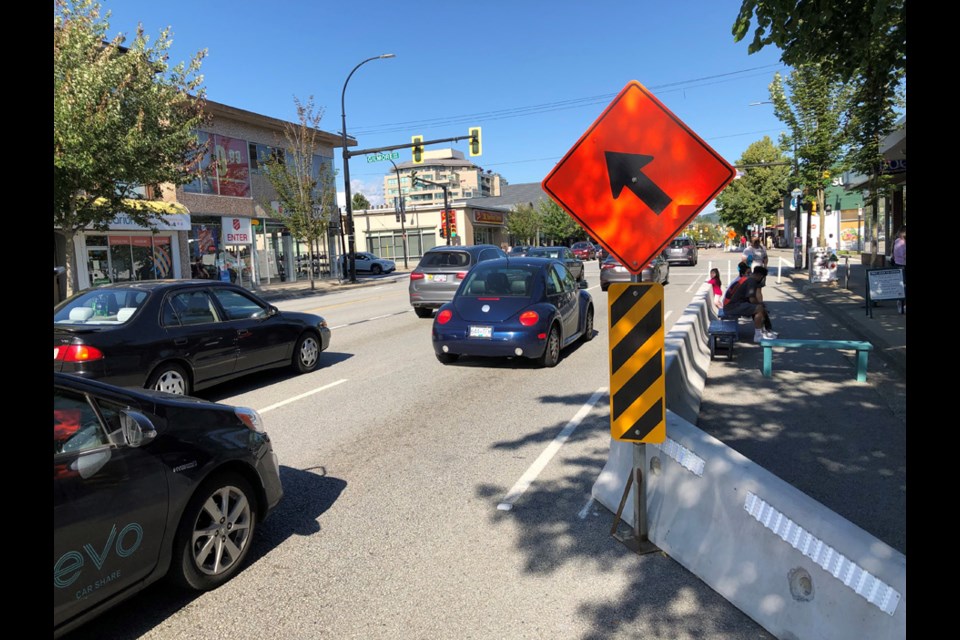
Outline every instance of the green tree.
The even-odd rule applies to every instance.
[[[585,239],[586,235],[583,229],[569,214],[553,201],[548,199],[542,199],[537,202],[536,209],[541,219],[541,230],[548,240],[548,244],[557,244],[570,239]]]
[[[517,241],[524,245],[531,245],[535,244],[538,233],[541,229],[542,223],[539,212],[530,204],[517,204],[507,217],[506,224],[506,228],[509,234]]]
[[[906,0],[825,0],[818,2],[803,0],[744,0],[732,29],[735,42],[747,35],[755,18],[756,26],[748,50],[751,54],[771,44],[782,50],[781,61],[795,67],[810,64],[819,65],[825,74],[848,86],[853,95],[849,113],[849,145],[846,160],[851,168],[869,177],[874,233],[872,245],[876,251],[878,206],[877,199],[886,190],[888,179],[878,171],[884,161],[879,149],[880,142],[895,129],[898,110],[902,108],[906,69]]]
[[[827,75],[834,76],[846,83],[860,76],[871,76],[876,72],[897,75],[905,73],[906,57],[906,0],[824,0],[813,2],[806,0],[744,0],[732,29],[735,42],[741,41],[748,33],[755,19],[757,23],[747,52],[754,53],[771,44],[782,51],[781,61],[792,67],[810,64],[821,65]]]
[[[260,159],[264,175],[274,190],[279,207],[276,213],[296,240],[308,244],[311,264],[317,254],[319,241],[326,236],[331,215],[336,209],[335,173],[330,162],[317,162],[319,127],[323,114],[323,109],[315,109],[312,95],[305,103],[294,97],[297,114],[297,123],[287,122],[284,128],[285,154],[276,154]],[[311,289],[315,288],[313,268],[308,269]]]
[[[716,203],[720,221],[725,225],[734,228],[740,235],[748,235],[747,230],[748,225],[761,225],[775,217],[777,210],[781,205],[783,194],[787,188],[790,168],[781,148],[773,144],[768,135],[762,139],[749,145],[736,164],[743,169],[743,173],[718,195]]]
[[[371,208],[371,204],[365,195],[358,192],[353,195],[351,199],[352,210],[367,210]]]
[[[820,218],[817,246],[826,246],[825,232],[824,193],[830,184],[831,174],[842,167],[841,159],[848,140],[846,133],[847,113],[851,103],[851,90],[848,84],[839,82],[826,75],[818,64],[805,64],[793,70],[785,81],[777,72],[769,88],[776,116],[789,128],[789,134],[783,139],[786,145],[792,144],[796,154],[795,162],[799,171],[799,183],[806,191],[804,201],[815,202]]]
[[[87,227],[104,230],[119,211],[126,212],[135,223],[155,229],[154,217],[163,209],[130,205],[131,200],[143,199],[138,188],[185,184],[195,178],[205,147],[198,140],[195,130],[205,122],[202,80],[199,70],[206,51],[199,52],[187,63],[168,65],[168,51],[172,43],[170,28],[164,29],[152,44],[140,24],[130,45],[121,33],[107,41],[109,13],[101,15],[101,6],[92,0],[54,0],[54,224],[66,237],[68,281],[71,292],[79,290],[74,240],[76,234]]]

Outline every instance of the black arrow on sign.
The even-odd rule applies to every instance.
[[[649,178],[640,171],[653,160],[653,156],[646,155],[611,152],[605,152],[612,194],[614,199],[618,198],[624,187],[628,188],[650,208],[658,215],[669,205],[672,199],[665,193]]]

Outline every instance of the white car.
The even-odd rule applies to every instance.
[[[393,272],[396,268],[396,263],[392,260],[381,258],[369,252],[355,252],[355,258],[356,272],[367,272],[376,275]],[[347,274],[349,267],[348,255],[344,255],[340,257],[341,273]]]

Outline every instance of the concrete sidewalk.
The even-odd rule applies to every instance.
[[[773,251],[764,296],[769,305],[774,329],[783,338],[807,338],[864,340],[872,342],[866,383],[856,382],[856,357],[853,351],[774,348],[771,378],[761,376],[762,348],[752,342],[753,324],[740,320],[740,337],[731,362],[722,356],[710,363],[697,426],[895,549],[906,555],[906,315],[898,312],[894,301],[883,301],[873,308],[872,318],[865,307],[865,267],[850,264],[848,276],[841,262],[839,283],[810,283],[806,272],[785,267],[777,284],[777,251]]]

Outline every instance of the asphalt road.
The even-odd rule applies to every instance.
[[[614,516],[591,500],[590,489],[606,460],[609,447],[608,351],[606,294],[600,291],[595,261],[586,268],[596,306],[596,339],[567,349],[557,367],[543,370],[528,362],[467,360],[445,366],[435,360],[430,342],[430,320],[418,319],[408,305],[405,278],[384,279],[383,285],[281,302],[280,307],[324,314],[333,329],[332,343],[318,371],[300,377],[283,371],[257,375],[210,390],[202,397],[259,409],[279,457],[285,497],[277,511],[259,528],[249,566],[237,577],[213,593],[188,594],[157,584],[67,637],[74,638],[398,638],[767,638],[771,636],[665,554],[636,555],[609,535]],[[666,290],[665,323],[669,329],[707,275],[703,258],[697,267],[673,267]]]

